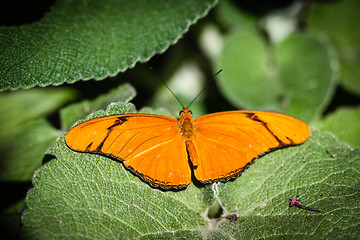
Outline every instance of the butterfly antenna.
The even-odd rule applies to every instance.
[[[198,94],[189,104],[187,107],[188,109],[192,103],[199,97],[210,84],[215,78],[218,74],[222,72],[222,69],[221,69],[216,73],[215,73],[213,77],[209,80],[208,81],[205,85],[204,87]]]
[[[168,86],[163,80],[162,81],[167,88],[173,95],[177,100],[183,108],[185,108],[181,101],[180,100]]]

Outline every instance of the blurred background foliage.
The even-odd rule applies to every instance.
[[[191,106],[195,117],[212,112],[241,109],[263,110],[287,113],[303,120],[312,127],[331,132],[340,140],[354,147],[360,147],[360,33],[358,29],[360,2],[356,0],[288,1],[273,0],[269,1],[221,1],[205,16],[188,29],[177,30],[180,39],[172,38],[165,34],[162,46],[153,47],[152,52],[161,54],[150,55],[144,51],[132,57],[136,60],[113,66],[118,72],[108,71],[87,69],[86,81],[77,78],[61,80],[61,75],[54,82],[51,77],[40,83],[44,88],[36,87],[38,77],[26,76],[29,82],[9,78],[11,72],[18,73],[16,62],[18,55],[8,55],[12,39],[12,30],[38,22],[60,2],[52,1],[27,2],[22,4],[30,10],[27,15],[14,15],[2,19],[1,33],[2,45],[9,47],[1,50],[1,75],[0,112],[0,171],[1,189],[5,197],[1,197],[2,229],[15,238],[20,225],[19,218],[24,207],[24,199],[34,172],[42,163],[45,151],[53,144],[60,133],[68,131],[72,124],[94,111],[105,108],[110,103],[116,101],[132,102],[138,110],[147,107],[142,111],[153,112],[161,107],[169,115],[176,117],[181,106],[161,81],[165,81],[186,107],[206,85],[205,90]],[[121,92],[122,83],[130,83],[136,91],[136,98],[134,91]],[[42,63],[27,63],[35,76]],[[215,72],[224,69],[210,84]],[[63,63],[64,72],[73,71]],[[72,115],[73,119],[64,121],[63,117]],[[158,27],[171,28],[171,24]],[[98,76],[96,81],[88,76]],[[91,57],[84,55],[84,62]],[[20,82],[14,85],[8,81]],[[141,45],[148,40],[144,39]]]

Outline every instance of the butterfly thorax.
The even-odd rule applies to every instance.
[[[183,137],[187,139],[190,139],[193,134],[194,136],[195,130],[194,119],[192,118],[192,114],[190,110],[188,108],[184,108],[180,113],[180,117],[179,122],[180,131]]]

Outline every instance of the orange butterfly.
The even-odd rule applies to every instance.
[[[237,176],[253,161],[264,154],[275,149],[303,143],[310,136],[310,129],[304,122],[284,114],[256,111],[232,111],[209,114],[193,119],[191,111],[185,107],[180,113],[180,120],[171,117],[146,114],[129,114],[101,117],[86,121],[72,128],[66,135],[66,143],[74,151],[99,154],[119,160],[130,170],[152,186],[167,189],[171,188],[179,189],[187,186],[191,180],[191,168],[197,180],[203,183],[210,183],[220,181],[226,181]]]

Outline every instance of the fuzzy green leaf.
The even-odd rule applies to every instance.
[[[356,0],[344,0],[342,1],[314,2],[309,12],[309,27],[314,30],[325,34],[330,38],[337,52],[340,65],[341,82],[344,87],[348,90],[359,95],[360,95],[360,31],[357,30],[357,24],[360,20],[360,16],[357,11],[360,7],[360,1]]]
[[[25,124],[18,128],[16,132],[7,139],[7,142],[0,147],[2,153],[0,175],[0,181],[30,181],[36,169],[41,166],[44,153],[55,141],[59,134],[59,132],[52,127],[45,119],[39,119]]]
[[[223,26],[230,28],[245,28],[249,30],[253,30],[256,28],[256,24],[255,17],[243,11],[236,6],[233,1],[224,0],[220,2],[216,9],[216,14],[217,18]]]
[[[317,124],[320,130],[329,131],[336,135],[340,140],[348,143],[353,147],[360,147],[360,106],[353,108],[340,108],[333,113],[328,115],[325,119]]]
[[[70,239],[87,238],[116,239],[120,238],[131,239],[183,238],[192,239],[217,239],[273,237],[290,236],[294,238],[299,236],[299,226],[306,230],[303,236],[317,238],[326,238],[338,233],[343,237],[360,237],[359,226],[360,211],[357,203],[359,195],[359,150],[351,150],[330,136],[313,130],[311,138],[304,144],[270,153],[259,159],[239,177],[229,183],[199,187],[192,183],[184,190],[172,192],[154,189],[124,168],[120,163],[98,155],[74,152],[66,146],[64,136],[59,137],[55,147],[48,152],[48,156],[52,159],[35,173],[33,181],[34,188],[29,191],[27,198],[27,209],[23,215],[24,235],[32,239],[44,239],[50,236],[54,239]],[[207,209],[215,203],[218,198],[224,208],[224,214],[236,213],[240,219],[234,223],[226,219],[208,222]],[[300,193],[304,205],[322,208],[324,212],[318,213],[289,207],[288,199],[293,197]],[[106,112],[102,111],[90,115],[87,119],[109,115],[125,113],[126,105],[117,103],[109,106]],[[337,223],[339,218],[347,219],[341,226]],[[339,229],[351,229],[347,231],[339,233]],[[321,220],[322,224],[313,223]]]
[[[311,138],[300,147],[294,147],[277,151],[267,155],[256,162],[236,181],[220,185],[218,189],[218,197],[226,210],[226,214],[237,214],[240,219],[232,224],[224,222],[219,226],[219,232],[223,235],[229,235],[236,239],[258,239],[262,238],[281,239],[287,238],[292,239],[352,239],[360,237],[360,209],[359,205],[360,189],[360,149],[351,150],[347,145],[341,144],[331,135],[312,130]],[[301,200],[301,204],[322,210],[322,212],[316,212],[295,207],[289,208],[289,199],[298,196]]]
[[[0,144],[2,139],[6,138],[7,135],[17,130],[18,127],[30,121],[45,117],[56,111],[56,110],[69,101],[75,98],[75,91],[63,88],[35,88],[30,90],[23,90],[1,93],[0,96],[0,111],[4,114],[0,114]]]
[[[251,31],[247,31],[239,30],[230,35],[225,42],[222,53],[216,65],[224,69],[222,74],[218,81],[220,88],[229,101],[240,108],[256,110],[267,110],[281,112],[297,117],[305,121],[309,121],[320,113],[324,108],[328,102],[335,84],[334,80],[335,70],[332,65],[333,59],[326,46],[320,41],[312,36],[301,34],[293,34],[271,49],[267,47],[261,38],[256,34]]]
[[[37,22],[27,25],[8,27],[0,27],[0,57],[1,61],[0,70],[0,90],[8,89],[27,88],[37,85],[41,86],[56,85],[66,82],[74,82],[80,79],[102,79],[134,66],[138,62],[145,62],[155,54],[163,52],[171,45],[175,43],[193,23],[203,16],[216,4],[216,0],[176,1],[165,0],[161,1],[146,0],[122,1],[109,0],[103,1],[91,1],[87,0],[75,1],[58,0],[44,18]]]
[[[85,118],[89,114],[98,110],[105,109],[110,103],[115,102],[121,102],[126,103],[135,97],[136,93],[135,89],[129,84],[125,83],[126,84],[122,84],[108,93],[105,94],[98,97],[94,100],[90,101],[88,100],[84,100],[80,102],[72,104],[60,110],[60,114],[62,129],[66,130],[70,128],[77,120]]]
[[[38,89],[24,90],[13,92],[2,93],[0,96],[0,111],[4,114],[0,114],[0,150],[1,154],[0,163],[0,181],[30,181],[34,172],[41,164],[44,153],[55,141],[60,133],[44,119],[47,116],[69,100],[74,98],[74,92],[68,89],[54,88],[48,89]]]

